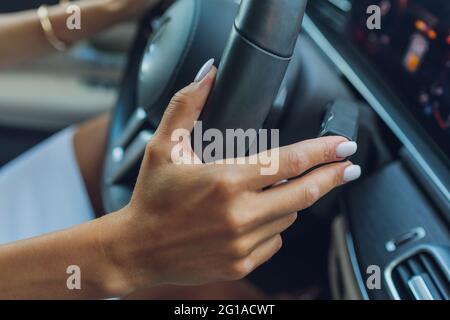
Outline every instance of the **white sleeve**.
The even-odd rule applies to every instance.
[[[73,146],[74,128],[69,128],[59,133],[35,147],[18,158],[0,169],[0,244],[12,242],[67,228],[94,219],[95,217],[76,159]]]

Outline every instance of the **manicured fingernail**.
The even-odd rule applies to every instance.
[[[195,78],[194,82],[198,82],[202,81],[209,72],[214,64],[215,60],[216,59],[211,59],[207,61],[202,67]]]
[[[357,180],[358,179],[361,177],[361,167],[357,165],[351,165],[344,170],[344,174],[343,179],[345,184],[346,183]]]
[[[358,147],[356,142],[346,142],[339,144],[336,149],[336,156],[339,158],[347,158],[353,155],[357,152]]]

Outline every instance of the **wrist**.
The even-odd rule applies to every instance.
[[[100,219],[101,225],[98,235],[99,237],[99,246],[108,271],[103,281],[105,289],[113,296],[120,297],[127,295],[141,288],[149,288],[159,284],[158,279],[154,271],[148,251],[141,249],[140,244],[143,240],[134,220],[132,210],[129,206],[120,211],[106,216]],[[146,266],[141,268],[142,264]]]
[[[128,273],[126,265],[127,261],[125,246],[121,243],[120,225],[121,223],[117,220],[122,220],[121,212],[117,212],[105,216],[97,220],[98,226],[96,245],[102,261],[103,269],[103,276],[100,285],[107,294],[111,297],[123,297],[136,289],[133,285]]]

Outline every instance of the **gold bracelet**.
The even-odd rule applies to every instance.
[[[67,44],[62,41],[57,37],[55,33],[51,22],[49,18],[49,13],[48,6],[44,5],[43,5],[38,8],[37,13],[38,16],[40,21],[41,26],[44,32],[46,38],[49,43],[58,51],[63,52],[67,50],[68,48]]]

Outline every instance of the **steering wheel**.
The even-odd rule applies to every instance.
[[[215,85],[200,119],[204,129],[215,128],[224,131],[228,129],[261,129],[278,94],[299,35],[307,0],[242,0],[240,6],[238,0],[178,0],[165,12],[153,11],[142,20],[133,45],[109,131],[109,139],[105,161],[102,184],[104,205],[107,212],[117,211],[129,203],[146,145],[152,137],[172,96],[179,90],[189,84],[196,72],[207,59],[214,58],[220,63]]]

